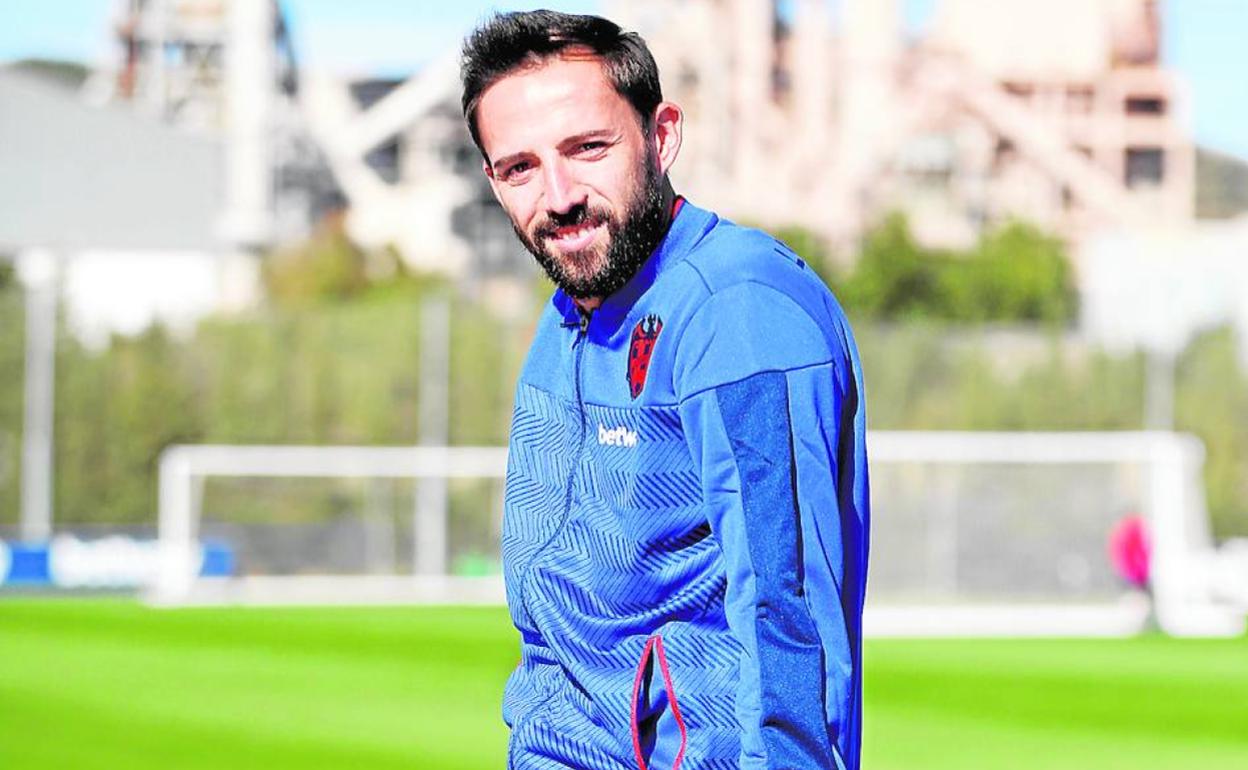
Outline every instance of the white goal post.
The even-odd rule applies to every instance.
[[[165,449],[160,458],[158,529],[160,564],[157,579],[147,597],[154,604],[173,605],[194,602],[294,603],[491,602],[502,595],[501,580],[488,578],[455,580],[446,575],[446,480],[457,478],[501,479],[505,475],[506,449],[499,447],[442,447],[174,445]],[[198,577],[201,549],[198,534],[202,481],[209,476],[241,477],[414,479],[424,483],[417,488],[413,527],[415,535],[414,574],[407,576],[346,576],[248,577],[202,581]]]
[[[1112,583],[1103,533],[1123,513],[1137,513],[1148,522],[1152,545],[1152,610],[1161,629],[1176,635],[1229,635],[1243,632],[1243,614],[1214,602],[1209,573],[1213,552],[1200,476],[1204,449],[1195,437],[1165,432],[1043,433],[874,431],[867,437],[872,477],[872,545],[865,627],[868,635],[1069,636],[1127,635],[1138,632],[1149,621],[1149,602]],[[499,576],[455,577],[448,574],[446,480],[463,478],[502,479],[507,451],[499,447],[185,446],[168,447],[161,459],[159,529],[161,568],[149,598],[156,603],[502,603],[503,592]],[[200,490],[206,477],[371,478],[418,480],[413,526],[415,552],[411,575],[254,575],[198,579]]]

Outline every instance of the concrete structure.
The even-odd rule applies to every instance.
[[[443,272],[457,278],[468,292],[485,293],[499,312],[524,312],[528,296],[514,278],[533,274],[532,260],[514,238],[509,220],[495,201],[481,168],[481,157],[465,127],[459,105],[458,57],[450,53],[403,82],[348,81],[315,72],[306,79],[300,105],[348,203],[348,235],[366,248],[396,247],[407,264],[415,270]]]
[[[333,181],[305,129],[297,106],[298,78],[280,14],[273,0],[119,0],[116,28],[117,61],[96,71],[80,93],[36,77],[0,71],[0,164],[6,171],[0,187],[0,255],[18,256],[27,251],[52,254],[65,264],[60,276],[72,325],[88,343],[101,343],[112,332],[135,333],[155,319],[184,327],[206,313],[249,305],[259,294],[257,253],[275,243],[305,236],[334,195]]]
[[[1194,150],[1182,123],[1181,90],[1159,62],[1159,13],[1153,0],[941,0],[927,34],[907,41],[897,0],[631,0],[605,3],[604,12],[647,37],[659,61],[667,94],[687,109],[686,141],[674,173],[678,190],[737,219],[771,225],[802,224],[830,238],[843,254],[853,254],[862,232],[888,210],[905,210],[919,239],[932,246],[967,246],[987,224],[1020,217],[1067,236],[1077,258],[1094,253],[1098,265],[1106,264],[1105,243],[1135,243],[1113,234],[1160,228],[1165,243],[1186,237],[1193,221]],[[456,50],[402,82],[349,82],[312,72],[272,112],[296,106],[349,205],[348,232],[365,247],[395,246],[412,268],[443,271],[491,292],[515,291],[514,276],[533,270],[480,173],[479,156],[460,119]],[[120,83],[196,82],[136,66]],[[263,206],[263,195],[240,174],[233,199]],[[226,8],[227,0],[198,0],[178,6],[201,10],[196,24]],[[1104,292],[1089,298],[1088,324],[1109,318]],[[256,153],[254,120],[234,144]],[[282,84],[295,78],[279,52],[275,71]],[[156,8],[163,0],[131,0],[131,7]],[[1107,338],[1120,339],[1123,324],[1105,327]],[[182,30],[189,51],[203,39]],[[1142,330],[1135,342],[1151,342]]]
[[[0,166],[6,170],[0,182],[0,254],[18,259],[52,259],[60,264],[59,283],[66,297],[68,322],[87,343],[102,344],[111,332],[134,333],[156,319],[183,327],[205,312],[248,305],[257,290],[254,260],[235,249],[221,231],[225,151],[221,141],[180,131],[154,118],[122,107],[91,107],[74,93],[28,76],[0,71]]]
[[[275,0],[116,0],[116,60],[97,70],[85,90],[89,101],[98,104],[124,104],[185,131],[222,140],[224,172],[220,234],[234,246],[258,252],[278,242],[304,237],[335,195],[331,178],[306,130],[297,102],[300,86],[297,65],[280,9]]]
[[[1179,224],[1192,220],[1193,147],[1179,120],[1179,90],[1158,62],[1158,14],[1149,0],[1004,0],[994,3],[946,0],[937,7],[931,33],[907,45],[897,0],[843,0],[837,25],[828,22],[829,6],[825,0],[798,0],[787,5],[769,0],[632,0],[608,4],[607,13],[646,36],[655,51],[669,95],[687,107],[687,143],[676,173],[681,188],[732,215],[771,224],[801,223],[848,245],[885,210],[906,209],[920,238],[935,245],[965,245],[989,222],[1020,216],[1078,239],[1097,228],[1146,221]]]
[[[454,275],[508,273],[518,268],[511,258],[517,251],[507,218],[497,206],[481,169],[481,158],[465,127],[459,105],[458,60],[448,54],[402,83],[347,82],[321,74],[310,77],[303,104],[318,141],[324,149],[352,210],[347,224],[353,237],[366,246],[397,245],[409,264],[419,269],[440,270]]]

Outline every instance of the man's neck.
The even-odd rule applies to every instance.
[[[664,211],[668,212],[668,217],[664,229],[665,234],[669,229],[684,199],[676,195],[670,183],[665,183],[663,190]],[[575,299],[574,301],[582,314],[587,315],[592,314],[602,303],[603,297],[591,297],[580,299]]]

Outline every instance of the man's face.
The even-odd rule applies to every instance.
[[[518,236],[555,283],[576,299],[604,298],[623,286],[659,243],[667,220],[663,199],[663,169],[649,131],[644,133],[635,110],[611,85],[600,63],[594,58],[554,58],[535,68],[520,70],[497,81],[483,92],[476,112],[480,136],[488,160],[484,166],[495,193],[511,220]]]

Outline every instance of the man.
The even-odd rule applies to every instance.
[[[504,718],[512,728],[509,768],[857,768],[860,732],[860,624],[865,585],[868,513],[864,396],[858,359],[847,323],[831,294],[793,252],[763,233],[738,227],[676,196],[667,175],[680,150],[682,112],[661,96],[657,68],[642,39],[601,18],[540,11],[493,17],[465,41],[463,110],[489,180],[519,237],[559,287],[540,323],[517,388],[506,487],[503,557],[509,607],[521,637],[521,658],[504,695]]]

